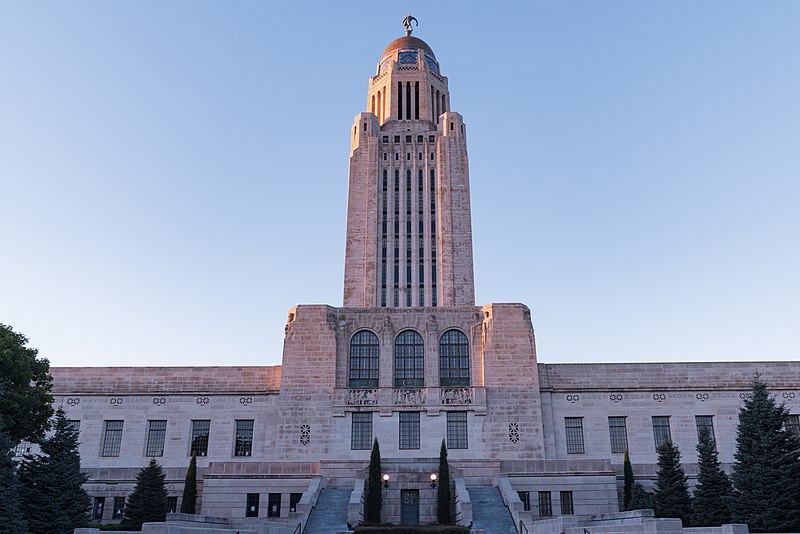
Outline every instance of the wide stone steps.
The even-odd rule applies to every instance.
[[[499,491],[495,486],[490,488],[467,488],[472,505],[473,523],[474,528],[480,530],[485,530],[486,534],[516,534],[516,529],[511,515],[508,509],[505,505]]]
[[[317,505],[312,509],[305,527],[304,534],[330,534],[341,531],[347,530],[347,512],[349,499],[351,494],[351,490],[333,489],[323,489],[317,502]]]

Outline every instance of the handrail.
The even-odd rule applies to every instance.
[[[522,534],[523,532],[526,534],[530,533],[529,532],[528,529],[525,525],[522,519],[519,520],[520,526],[519,533]]]
[[[302,522],[299,522],[294,530],[292,534],[302,534]]]

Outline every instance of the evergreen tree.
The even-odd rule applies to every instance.
[[[449,468],[447,456],[447,447],[443,438],[440,450],[438,480],[439,482],[437,494],[437,519],[439,524],[451,524],[451,513],[450,504],[451,498]]]
[[[27,534],[26,525],[20,505],[17,480],[16,465],[12,458],[12,450],[13,444],[8,435],[0,427],[0,534]]]
[[[651,496],[647,494],[643,486],[636,482],[632,486],[631,495],[631,499],[627,509],[628,510],[653,509]]]
[[[635,481],[631,463],[630,460],[628,451],[626,450],[624,454],[624,496],[623,501],[625,510],[629,510],[629,508],[631,501],[633,488]]]
[[[679,449],[670,440],[666,440],[658,449],[658,470],[653,505],[656,517],[669,518],[681,518],[684,527],[689,526],[689,521],[691,514],[691,500],[688,489],[687,477],[681,464],[681,455]]]
[[[782,428],[788,412],[782,404],[778,405],[773,397],[769,395],[766,384],[757,376],[753,381],[751,398],[746,401],[740,410],[736,452],[732,479],[734,490],[731,502],[732,521],[748,524],[752,532],[796,532],[800,530],[800,438]]]
[[[699,471],[698,484],[694,492],[692,526],[719,526],[726,523],[730,523],[731,519],[729,500],[732,493],[732,487],[728,476],[722,471],[718,457],[715,441],[706,427],[702,427],[700,431],[699,442],[697,446]]]
[[[193,452],[191,459],[186,475],[180,511],[181,513],[196,514],[197,487],[196,476],[196,456]]]
[[[375,438],[372,449],[368,471],[365,520],[369,523],[380,523],[381,519],[382,500],[381,461],[379,445],[377,438]]]
[[[27,455],[19,470],[19,492],[23,511],[30,534],[71,534],[75,528],[85,527],[89,520],[90,498],[82,485],[88,480],[88,476],[80,471],[80,456],[78,450],[78,433],[67,419],[63,409],[59,408],[56,412],[54,426],[54,433],[40,443],[41,454]]]
[[[137,482],[133,492],[129,497],[124,512],[123,527],[133,530],[141,530],[142,524],[146,522],[162,522],[166,520],[167,506],[167,492],[165,484],[165,474],[161,466],[156,462],[155,458],[151,458],[149,465],[141,470],[137,476]]]

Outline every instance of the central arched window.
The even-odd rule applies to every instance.
[[[412,330],[407,330],[400,333],[395,340],[395,366],[394,383],[395,387],[422,387],[424,384],[424,347],[422,335]]]
[[[354,388],[367,388],[378,387],[379,359],[379,341],[377,336],[373,332],[366,330],[361,330],[354,335],[351,339],[350,346],[350,364],[349,387]]]
[[[469,354],[469,346],[467,337],[463,332],[453,329],[445,332],[440,339],[440,382],[441,386],[470,386]]]

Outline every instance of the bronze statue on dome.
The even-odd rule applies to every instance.
[[[418,20],[410,14],[405,17],[403,21],[403,25],[406,29],[406,36],[410,36],[413,31],[412,26],[412,22],[418,26]]]

